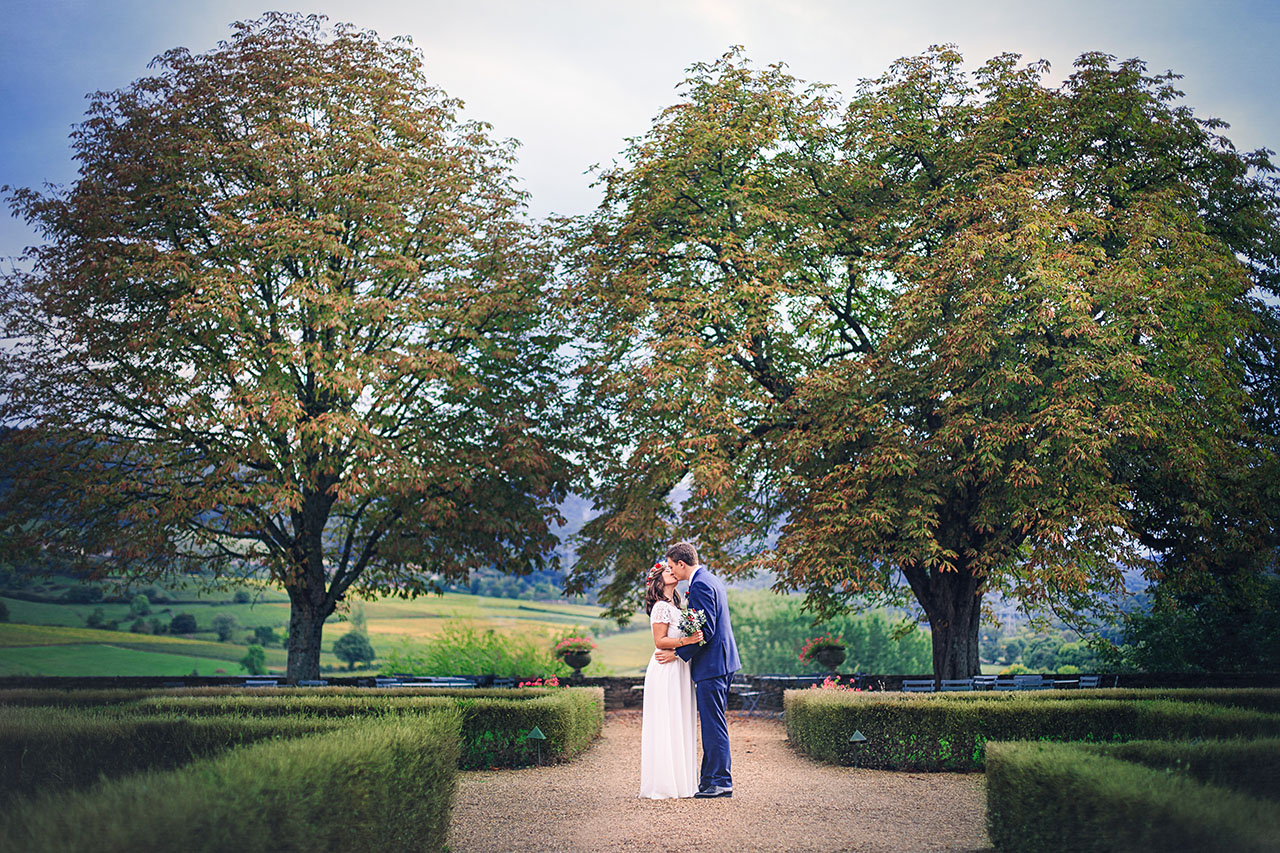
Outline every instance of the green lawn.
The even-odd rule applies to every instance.
[[[7,661],[21,661],[29,657],[36,659],[52,647],[72,647],[79,650],[104,646],[123,652],[136,652],[146,656],[200,661],[200,674],[214,674],[214,669],[223,668],[230,674],[240,674],[238,660],[245,655],[246,646],[205,640],[61,626],[28,625],[11,623],[0,623],[0,652],[4,653]],[[168,672],[124,672],[98,668],[97,660],[82,657],[79,653],[68,654],[57,652],[47,658],[51,661],[62,661],[66,666],[33,674],[65,675],[134,674],[175,674]],[[265,649],[267,667],[283,670],[287,661],[287,651],[280,647]],[[340,666],[341,662],[326,650],[321,656],[321,666]],[[6,665],[3,674],[20,674],[25,670]],[[340,633],[333,632],[330,641]],[[185,672],[189,673],[193,667],[188,666]]]
[[[107,674],[125,676],[176,676],[189,675],[194,671],[203,676],[222,675],[243,675],[245,671],[239,664],[227,661],[126,648],[103,644],[63,644],[59,645],[10,647],[0,648],[0,675],[90,675]]]

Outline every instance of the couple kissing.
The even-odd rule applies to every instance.
[[[642,733],[640,797],[653,799],[731,797],[733,790],[726,708],[730,682],[740,663],[729,617],[726,589],[722,581],[699,563],[696,548],[687,541],[672,546],[647,574],[646,604],[656,648],[645,675]],[[697,771],[695,716],[701,725],[702,761]],[[676,590],[679,581],[689,581],[687,600]]]

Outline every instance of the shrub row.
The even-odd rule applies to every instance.
[[[1081,690],[997,691],[958,692],[932,695],[950,701],[1016,701],[1026,699],[1041,701],[1055,701],[1089,699],[1101,699],[1111,701],[1139,701],[1162,700],[1201,703],[1250,709],[1271,713],[1280,713],[1280,688],[1175,688],[1171,689],[1151,688],[1104,688]],[[882,693],[880,697],[895,697],[907,701],[922,698],[931,698],[930,694]]]
[[[158,696],[146,698],[131,706],[146,712],[190,715],[303,716],[342,718],[428,712],[441,707],[457,707],[463,710],[461,765],[464,769],[523,766],[539,760],[557,762],[570,760],[588,746],[601,732],[604,716],[604,700],[602,688],[554,689],[432,690],[411,694],[340,689],[328,691],[276,691],[194,696]],[[547,737],[540,743],[527,741],[527,734],[536,727]]]
[[[233,747],[269,739],[296,737],[333,729],[339,724],[314,717],[262,719],[219,717],[192,719],[176,715],[127,717],[82,710],[16,707],[0,709],[0,807],[19,795],[30,795],[47,790],[85,787],[99,780],[144,770],[160,770],[180,767],[198,758],[211,756]]]
[[[537,698],[516,701],[505,699],[459,697],[456,701],[464,713],[463,721],[461,767],[465,769],[524,766],[539,760],[559,762],[570,760],[585,749],[600,735],[604,720],[604,694],[602,688],[571,688],[552,690]],[[540,742],[527,741],[527,735],[535,726],[545,735],[547,740]]]
[[[1180,741],[1136,741],[1107,745],[1081,744],[1080,748],[1088,752],[1139,764],[1166,773],[1181,773],[1204,783],[1234,790],[1248,795],[1280,802],[1280,738],[1263,738],[1192,742]]]
[[[1090,851],[1168,850],[1189,851],[1280,851],[1280,822],[1274,804],[1193,779],[1189,776],[1124,761],[1075,744],[1029,743],[990,743],[987,750],[988,835],[997,849],[1009,851]]]
[[[362,716],[422,711],[437,707],[442,700],[486,698],[520,701],[545,695],[546,691],[539,689],[414,688],[410,689],[368,689],[336,687],[332,688],[256,688],[251,690],[212,688],[176,691],[139,697],[126,708],[158,713],[174,712],[195,715],[291,716],[301,714],[324,717]]]
[[[1169,700],[1125,701],[1079,698],[1070,702],[1051,702],[1019,697],[955,701],[943,696],[902,699],[897,696],[817,690],[785,693],[787,736],[799,749],[822,761],[880,769],[975,771],[984,767],[984,746],[988,741],[1039,740],[1106,742],[1146,739],[1261,737],[1272,735],[1280,728],[1280,717],[1252,710]],[[859,730],[868,740],[850,744],[849,737]]]
[[[0,820],[0,849],[55,851],[134,851],[146,849],[209,851],[444,850],[456,777],[461,716],[456,709],[442,709],[427,715],[365,721],[344,731],[342,737],[319,735],[246,747],[175,770],[148,772],[102,783],[87,791],[41,796]]]

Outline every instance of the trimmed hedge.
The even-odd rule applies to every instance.
[[[234,747],[269,739],[296,737],[335,729],[340,723],[312,717],[263,719],[222,717],[195,719],[178,716],[119,717],[80,709],[0,707],[0,807],[18,796],[27,796],[44,791],[85,787],[104,778],[111,778],[142,770],[161,770],[179,767],[201,757],[211,756]]]
[[[1142,701],[1111,701],[1081,697],[1071,701],[1041,701],[1012,694],[1012,698],[950,700],[946,695],[904,697],[897,695],[816,690],[785,693],[787,736],[802,751],[822,761],[878,769],[977,771],[984,767],[984,746],[988,741],[1043,740],[1106,742],[1146,739],[1266,737],[1280,730],[1280,717],[1246,709],[1168,700]],[[857,729],[868,741],[852,745],[848,739]]]
[[[0,845],[12,850],[85,851],[191,850],[195,851],[444,850],[456,778],[461,718],[457,710],[444,709],[427,715],[367,721],[344,730],[341,737],[322,735],[247,747],[173,771],[144,773],[102,783],[89,791],[42,796],[0,822]]]
[[[1102,745],[1080,744],[1085,751],[1139,764],[1167,773],[1182,773],[1201,782],[1237,791],[1244,794],[1280,802],[1280,738],[1265,739],[1187,742],[1183,741],[1134,741],[1126,743]]]
[[[424,713],[443,707],[457,707],[463,710],[461,765],[464,769],[523,766],[537,762],[562,762],[574,758],[601,734],[604,717],[603,688],[561,688],[557,689],[433,690],[427,695],[337,689],[328,693],[308,691],[259,691],[221,695],[148,697],[131,706],[147,712],[194,715],[299,716],[341,718]],[[536,725],[547,738],[540,744],[527,741],[527,735]]]
[[[121,707],[155,713],[180,713],[194,715],[217,715],[284,716],[302,714],[325,717],[343,717],[426,711],[457,699],[489,698],[516,701],[547,695],[544,689],[485,689],[465,688],[368,689],[339,687],[335,688],[303,688],[205,689],[176,691],[139,697],[135,694],[133,704]]]
[[[1280,713],[1280,689],[1270,688],[1102,688],[1081,690],[1077,689],[1025,691],[973,691],[931,694],[909,694],[890,692],[878,694],[880,698],[892,697],[909,701],[921,698],[944,698],[949,701],[1055,701],[1089,699],[1098,699],[1112,701],[1140,701],[1163,700],[1209,704],[1249,709],[1270,713]]]
[[[1034,853],[1041,851],[1113,851],[1154,850],[1247,852],[1280,850],[1280,821],[1274,804],[1200,782],[1178,773],[1169,773],[1092,752],[1076,744],[1028,743],[990,743],[987,748],[987,830],[992,843],[1000,850]]]
[[[587,748],[601,733],[604,720],[604,694],[602,688],[571,688],[552,690],[537,698],[518,700],[479,698],[461,698],[455,701],[464,713],[461,764],[462,769],[521,766],[535,763],[540,753],[542,762],[561,762],[570,760]],[[527,740],[527,735],[536,725],[547,738],[540,744]]]

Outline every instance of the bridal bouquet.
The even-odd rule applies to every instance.
[[[706,612],[690,608],[682,609],[680,619],[678,626],[685,635],[689,636],[701,630],[706,622]],[[706,641],[705,638],[699,641],[699,645],[705,645]]]

